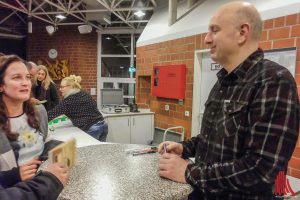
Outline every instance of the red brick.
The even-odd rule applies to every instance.
[[[260,41],[264,41],[268,39],[268,31],[263,31],[261,35]]]
[[[299,87],[300,85],[300,74],[296,74],[295,77],[296,82]]]
[[[299,25],[293,26],[292,29],[291,33],[291,37],[300,37],[300,23]]]
[[[296,14],[292,14],[294,15],[288,15],[286,18],[286,25],[293,25],[297,24],[298,20],[297,19],[298,15]]]
[[[292,157],[289,162],[288,165],[290,168],[299,169],[300,171],[300,158]]]
[[[270,41],[266,41],[268,42],[261,42],[259,43],[259,47],[263,49],[263,50],[267,50],[272,48],[272,42]]]
[[[300,74],[300,60],[298,62],[297,60],[296,67],[296,74]],[[299,56],[298,59],[300,59],[300,58]],[[299,51],[300,51],[300,50],[299,49]]]
[[[290,176],[298,178],[300,178],[300,170],[295,169],[291,168],[290,171]]]
[[[300,148],[298,148],[296,147],[294,151],[292,156],[300,159]]]
[[[274,20],[272,19],[268,19],[270,20],[265,20],[264,23],[264,27],[263,25],[264,29],[270,29],[274,27]]]
[[[281,28],[270,30],[269,33],[269,38],[270,40],[279,39],[287,38],[289,37],[290,27],[283,27],[285,28]]]
[[[291,39],[287,39],[277,40],[273,42],[273,48],[281,48],[294,47],[295,41],[292,37]]]
[[[296,46],[299,47],[300,47],[300,38],[298,38],[296,42]],[[299,60],[299,57],[298,58]]]
[[[279,18],[275,18],[274,21],[274,27],[280,27],[284,26],[285,18],[286,17],[277,17]]]

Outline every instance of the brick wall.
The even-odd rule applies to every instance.
[[[28,34],[27,47],[27,59],[35,62],[40,59],[43,60],[47,59],[48,61],[52,61],[48,56],[48,51],[53,48],[58,51],[58,56],[56,59],[60,60],[65,59],[69,60],[70,66],[70,74],[80,75],[82,78],[81,86],[82,84],[83,89],[88,90],[91,88],[96,88],[97,84],[97,34],[94,30],[91,34],[80,34],[78,31],[77,26],[60,26],[57,31],[51,36],[48,35],[45,28],[46,25],[36,20],[33,24],[33,34]]]
[[[137,75],[136,94],[138,103],[149,103],[151,110],[155,112],[155,127],[164,128],[181,125],[186,128],[186,136],[188,139],[191,135],[191,114],[188,118],[184,116],[184,111],[192,112],[193,71],[194,63],[194,51],[204,49],[206,48],[203,41],[206,34],[199,34],[197,35],[178,39],[159,43],[140,47],[137,48]],[[268,20],[264,21],[264,28],[260,43],[260,47],[266,50],[270,49],[292,47],[298,47],[297,53],[296,80],[298,88],[298,93],[300,97],[300,13],[297,14]],[[145,86],[151,86],[151,81],[152,69],[154,65],[168,65],[171,64],[186,64],[187,68],[186,95],[183,105],[180,105],[177,100],[158,98],[148,94],[151,88],[146,89]],[[288,173],[293,176],[300,178],[300,139],[299,139],[294,153],[289,165]],[[169,111],[165,111],[163,107],[167,104],[171,106]]]

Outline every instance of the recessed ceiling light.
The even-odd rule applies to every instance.
[[[111,37],[106,37],[105,39],[109,40],[113,39]]]
[[[63,14],[59,14],[55,16],[56,18],[61,19],[66,19],[66,16],[62,15]]]
[[[146,14],[142,11],[140,10],[135,12],[134,11],[134,15],[138,16],[136,17],[141,17],[145,15]]]
[[[124,66],[120,66],[120,69],[124,69]]]

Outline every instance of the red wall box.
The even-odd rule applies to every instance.
[[[185,98],[186,76],[186,67],[183,63],[182,65],[176,65],[158,66],[154,66],[153,68],[152,81],[152,95],[154,96],[167,98],[176,99],[183,99]]]

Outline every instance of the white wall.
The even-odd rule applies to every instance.
[[[154,11],[154,13],[152,17],[145,28],[137,42],[137,47],[143,46],[189,36],[207,32],[209,20],[218,7],[223,4],[231,1],[225,0],[207,0],[196,8],[186,16],[171,26],[168,26],[168,7],[161,8]],[[300,12],[300,0],[248,0],[248,2],[253,3],[261,14],[263,20],[284,16]],[[178,6],[178,17],[188,9],[185,1]]]

